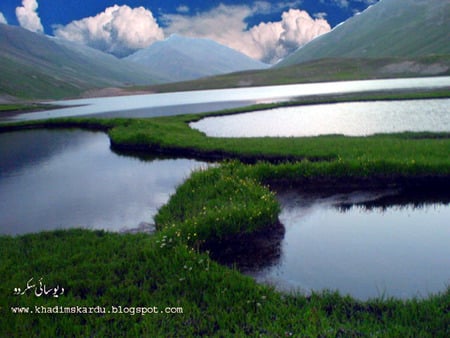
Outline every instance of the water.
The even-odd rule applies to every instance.
[[[279,198],[282,205],[280,220],[285,227],[285,235],[280,244],[281,252],[279,259],[270,266],[248,273],[263,283],[270,283],[282,290],[299,290],[305,293],[327,289],[336,290],[362,300],[383,296],[400,298],[425,297],[432,293],[443,292],[450,283],[450,195],[445,191],[439,196],[424,197],[421,193],[414,197],[409,193],[398,196],[396,192],[389,191],[375,192],[348,192],[341,194],[325,194],[316,196],[292,191],[280,193]]]
[[[330,134],[341,134],[349,136],[365,136],[380,133],[389,133],[409,131],[417,132],[421,131],[444,132],[450,131],[450,99],[436,99],[431,100],[378,101],[372,102],[354,102],[300,106],[267,110],[228,116],[206,118],[194,123],[190,123],[191,127],[199,130],[212,137],[262,137],[266,136],[273,137],[279,136],[286,137],[316,136]]]
[[[121,156],[114,153],[109,149],[109,140],[106,134],[81,131],[63,131],[35,130],[0,134],[0,228],[0,234],[14,235],[62,228],[79,227],[116,231],[136,229],[144,223],[151,223],[158,208],[165,204],[177,185],[190,175],[191,171],[204,165],[199,162],[181,159],[177,160],[155,160],[144,161],[137,158]]]
[[[273,102],[287,100],[294,98],[315,95],[338,94],[387,90],[411,89],[448,88],[450,84],[450,77],[431,77],[427,78],[351,81],[303,84],[226,89],[194,91],[141,95],[59,101],[50,103],[63,105],[72,107],[48,111],[23,114],[3,119],[5,121],[30,120],[48,118],[76,116],[117,117],[151,117],[177,114],[205,112],[248,105],[259,102]]]
[[[448,220],[450,216],[450,197],[447,191],[437,195],[434,191],[428,196],[421,192],[415,197],[408,193],[400,200],[388,200],[397,192],[352,192],[316,195],[289,191],[278,193],[282,208],[280,219],[284,226],[278,226],[261,233],[253,244],[243,242],[238,255],[247,256],[246,271],[260,281],[272,283],[281,289],[300,289],[307,292],[311,290],[335,289],[361,299],[384,295],[407,298],[443,291],[450,282],[450,230]],[[54,229],[76,227],[114,231],[128,231],[147,230],[158,208],[165,204],[177,185],[190,175],[191,171],[206,164],[189,160],[143,159],[118,155],[110,150],[108,137],[103,133],[68,130],[35,130],[0,134],[0,234],[16,235]]]

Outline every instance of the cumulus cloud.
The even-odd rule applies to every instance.
[[[71,22],[65,26],[54,26],[54,32],[55,36],[68,40],[85,44],[97,49],[113,54],[119,57],[126,56],[138,50],[146,47],[158,40],[164,39],[164,34],[153,16],[152,12],[143,7],[131,8],[126,5],[120,6],[114,5],[98,15]]]
[[[38,4],[37,0],[22,0],[22,6],[16,8],[16,15],[20,25],[22,27],[33,32],[43,33],[44,31],[40,18],[37,12]]]
[[[0,12],[0,23],[7,24],[7,21],[2,12]]]
[[[251,8],[247,6],[232,6],[220,5],[211,11],[192,16],[174,14],[165,16],[166,32],[171,33],[178,33],[186,36],[209,38],[239,51],[253,58],[269,63],[274,63],[318,36],[331,30],[330,24],[323,18],[313,19],[307,12],[295,9],[283,12],[281,21],[264,23],[248,28],[245,19],[257,13],[270,10],[270,4],[260,1]]]
[[[159,17],[164,28],[160,27],[150,11],[142,7],[132,9],[126,5],[109,7],[103,12],[95,16],[75,21],[65,26],[54,26],[54,33],[57,37],[85,44],[120,57],[126,56],[159,40],[174,33],[190,37],[209,38],[261,61],[269,63],[274,63],[318,36],[331,30],[324,14],[312,18],[307,12],[296,9],[284,10],[293,6],[297,6],[302,0],[296,0],[273,3],[261,0],[254,2],[251,6],[245,5],[227,5],[221,4],[209,11],[192,14],[187,6],[181,5],[175,14],[165,14]],[[265,14],[284,11],[279,21],[263,23],[249,28],[246,20],[257,14]]]

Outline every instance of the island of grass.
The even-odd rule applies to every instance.
[[[34,334],[45,336],[219,336],[390,337],[444,337],[450,335],[448,318],[450,299],[450,288],[439,294],[423,299],[402,300],[382,298],[362,302],[334,292],[322,292],[309,295],[280,293],[214,261],[209,251],[215,244],[250,240],[254,232],[271,230],[278,222],[279,204],[270,188],[271,184],[336,185],[342,184],[365,188],[390,186],[419,188],[430,185],[450,192],[450,133],[407,133],[361,137],[328,136],[305,138],[214,139],[190,128],[187,123],[212,114],[200,114],[148,119],[65,119],[2,125],[0,132],[29,128],[59,128],[74,127],[107,131],[115,151],[165,154],[215,160],[235,159],[194,173],[177,190],[166,205],[159,210],[155,218],[158,231],[154,235],[136,234],[122,234],[77,229],[73,230],[46,232],[15,237],[0,236],[1,277],[0,290],[0,332],[2,336],[20,336]],[[41,277],[47,287],[63,286],[66,292],[58,298],[51,296],[37,297],[32,291],[20,296],[14,294],[17,287],[24,289],[31,277],[37,285]]]

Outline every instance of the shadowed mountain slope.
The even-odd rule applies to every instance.
[[[392,57],[417,57],[431,55],[441,55],[450,54],[449,34],[450,30],[450,0],[381,0],[381,1],[336,27],[330,32],[315,39],[295,52],[279,63],[277,67],[287,66],[313,60],[328,58],[369,58]]]
[[[20,98],[59,98],[79,95],[86,90],[103,87],[152,84],[162,82],[159,78],[135,65],[119,59],[113,56],[88,47],[63,41],[40,34],[34,33],[18,27],[0,24],[0,95],[8,95]]]

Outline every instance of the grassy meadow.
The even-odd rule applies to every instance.
[[[219,264],[212,259],[211,249],[217,243],[234,243],[244,234],[250,242],[252,233],[268,229],[278,222],[279,205],[271,188],[271,184],[348,185],[371,187],[391,185],[420,187],[424,185],[448,189],[450,184],[450,133],[407,133],[359,137],[329,136],[305,138],[267,138],[247,139],[211,138],[189,127],[188,123],[213,114],[230,114],[244,111],[240,109],[213,113],[144,119],[63,119],[0,125],[0,132],[33,128],[85,128],[105,131],[110,137],[113,150],[128,154],[136,152],[225,161],[219,165],[195,172],[180,185],[167,204],[160,209],[155,217],[157,231],[153,234],[124,234],[76,229],[72,230],[45,232],[14,237],[0,236],[0,336],[180,336],[355,337],[446,337],[450,335],[449,317],[450,289],[424,299],[401,300],[382,297],[363,302],[332,291],[325,291],[309,295],[280,293],[270,286],[260,285],[232,268]],[[15,288],[25,288],[32,277],[37,285],[40,278],[47,287],[61,286],[66,290],[58,299],[49,294],[38,298],[33,289],[21,296],[14,295]],[[26,308],[34,313],[13,313]],[[245,110],[273,107],[265,105]],[[64,313],[37,313],[43,311]]]

